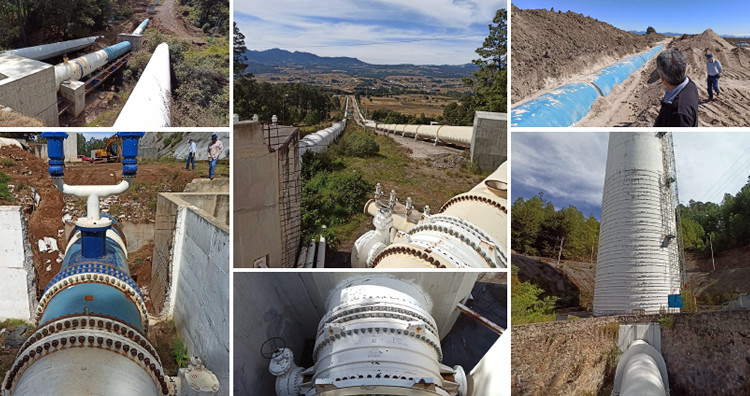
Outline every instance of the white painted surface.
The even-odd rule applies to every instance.
[[[82,49],[92,44],[99,36],[92,36],[90,37],[71,40],[29,47],[5,51],[7,53],[35,60],[42,60],[72,52]]]
[[[145,69],[113,126],[118,130],[125,130],[131,128],[155,128],[171,126],[171,115],[170,111],[171,101],[171,78],[169,48],[167,43],[161,43],[157,47]]]
[[[666,185],[668,174],[668,159],[662,155],[670,150],[671,140],[668,136],[660,137],[654,132],[638,133],[610,133],[602,210],[600,235],[595,287],[594,315],[629,314],[639,308],[650,314],[667,308],[667,295],[679,293],[680,277],[676,238],[666,243],[667,235],[676,235],[673,190]]]
[[[309,134],[300,140],[299,145],[300,158],[306,151],[310,150],[317,153],[322,153],[326,151],[329,145],[333,143],[344,130],[346,126],[346,118],[341,121],[334,123],[331,127]]]
[[[510,331],[505,331],[470,373],[473,386],[468,396],[505,396],[510,394],[507,391],[511,382],[510,374],[511,338]]]
[[[0,206],[0,258],[0,321],[11,318],[30,320],[34,302],[33,277],[33,263],[31,250],[23,221],[21,206]]]
[[[107,350],[98,348],[71,348],[52,353],[40,359],[28,368],[19,379],[15,389],[14,395],[40,395],[51,394],[63,396],[96,395],[127,396],[133,395],[154,396],[161,394],[157,388],[154,381],[148,373],[131,359]]]
[[[204,363],[207,369],[211,371],[218,377],[221,388],[218,395],[229,395],[229,283],[230,279],[229,246],[229,231],[202,217],[205,213],[194,207],[181,206],[178,210],[175,234],[172,295],[170,301],[176,326],[185,343],[190,354],[198,356]]]

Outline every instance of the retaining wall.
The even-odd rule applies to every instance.
[[[32,249],[28,240],[27,230],[21,206],[0,206],[0,258],[0,321],[10,318],[27,320],[31,319],[32,313],[36,308],[36,291]]]

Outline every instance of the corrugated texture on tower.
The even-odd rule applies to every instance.
[[[675,214],[676,203],[672,154],[672,143],[670,134],[653,132],[636,133],[610,132],[602,210],[594,300],[594,315],[627,314],[635,312],[655,313],[667,308],[667,295],[680,293],[680,271]]]

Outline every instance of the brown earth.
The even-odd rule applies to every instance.
[[[0,106],[0,127],[43,127],[44,123],[38,119],[27,116],[16,112],[6,107]]]
[[[644,51],[653,44],[666,38],[658,34],[642,35],[626,32],[604,22],[570,11],[564,13],[540,9],[524,10],[512,5],[512,88],[511,97],[514,104],[549,89],[555,88],[573,78],[591,73],[627,56]]]
[[[563,260],[556,266],[556,260],[540,258],[533,258],[512,253],[511,263],[519,268],[518,277],[521,282],[530,282],[544,290],[543,297],[554,296],[560,298],[557,304],[557,309],[580,307],[590,311],[593,307],[593,300],[596,263],[571,261]]]
[[[162,5],[156,7],[156,15],[153,20],[154,26],[171,34],[183,39],[195,41],[194,43],[204,44],[205,42],[200,38],[204,35],[202,31],[192,26],[187,25],[183,19],[178,16],[178,10],[179,6],[176,5],[176,0],[165,0]]]
[[[37,278],[38,296],[42,293],[48,283],[60,269],[65,247],[64,225],[62,219],[64,215],[70,215],[72,220],[85,215],[85,198],[65,197],[55,188],[47,171],[47,163],[28,152],[15,146],[5,146],[0,149],[0,161],[7,159],[14,161],[9,167],[0,162],[0,170],[10,176],[11,193],[15,200],[8,202],[0,200],[0,204],[21,205],[28,225],[29,239],[33,252]],[[140,163],[138,173],[130,189],[122,195],[103,199],[101,207],[103,212],[108,212],[116,218],[127,220],[134,223],[153,222],[155,215],[155,201],[159,192],[178,192],[184,190],[185,186],[197,176],[194,172],[184,170],[181,163]],[[72,185],[87,184],[117,184],[122,180],[121,176],[122,168],[120,163],[82,163],[80,164],[67,164],[65,172],[65,182]],[[56,239],[59,252],[39,252],[38,241],[48,237]],[[143,267],[150,266],[149,245],[131,255],[130,265],[140,258],[144,259]],[[136,271],[139,286],[149,285],[149,275]],[[39,204],[35,205],[33,190],[39,195]]]

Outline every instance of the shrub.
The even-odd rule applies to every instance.
[[[369,157],[377,155],[380,149],[378,144],[372,137],[359,133],[356,133],[347,135],[341,143],[340,148],[341,153],[348,156],[359,157]]]
[[[12,199],[9,192],[7,183],[11,180],[10,176],[2,172],[0,172],[0,200],[10,201]]]

